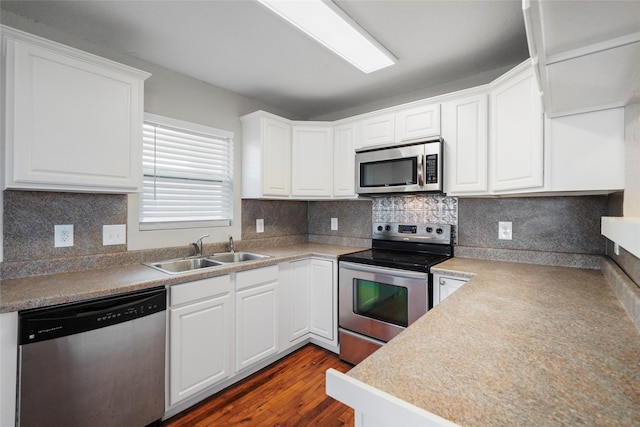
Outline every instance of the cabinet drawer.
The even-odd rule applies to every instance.
[[[231,283],[229,274],[223,276],[215,277],[172,286],[170,289],[171,300],[170,305],[174,306],[230,292],[231,288]]]
[[[277,281],[278,279],[278,265],[238,272],[236,276],[236,289],[238,290],[262,284]]]

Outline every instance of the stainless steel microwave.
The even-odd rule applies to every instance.
[[[374,194],[435,192],[443,192],[443,141],[439,137],[425,141],[373,147],[356,150],[355,160],[356,182],[356,192],[363,195]]]

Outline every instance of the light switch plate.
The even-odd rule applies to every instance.
[[[54,247],[70,247],[74,246],[73,231],[73,224],[67,225],[54,225]]]
[[[504,222],[500,221],[499,224],[499,239],[502,240],[512,240],[512,222]]]
[[[338,230],[338,218],[331,218],[331,230]]]
[[[256,219],[256,233],[263,233],[264,231],[264,219]]]
[[[126,244],[126,224],[119,224],[117,225],[103,225],[103,246],[111,245],[115,245]]]

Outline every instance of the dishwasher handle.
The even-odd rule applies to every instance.
[[[133,294],[129,294],[41,309],[23,311],[19,313],[19,341],[21,345],[52,339],[97,329],[132,320],[166,310],[166,290],[162,288]]]

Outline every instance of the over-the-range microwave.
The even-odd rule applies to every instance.
[[[356,150],[355,160],[356,182],[356,193],[364,195],[403,193],[443,192],[443,142],[441,138],[434,138],[428,140],[415,142],[363,148]]]

